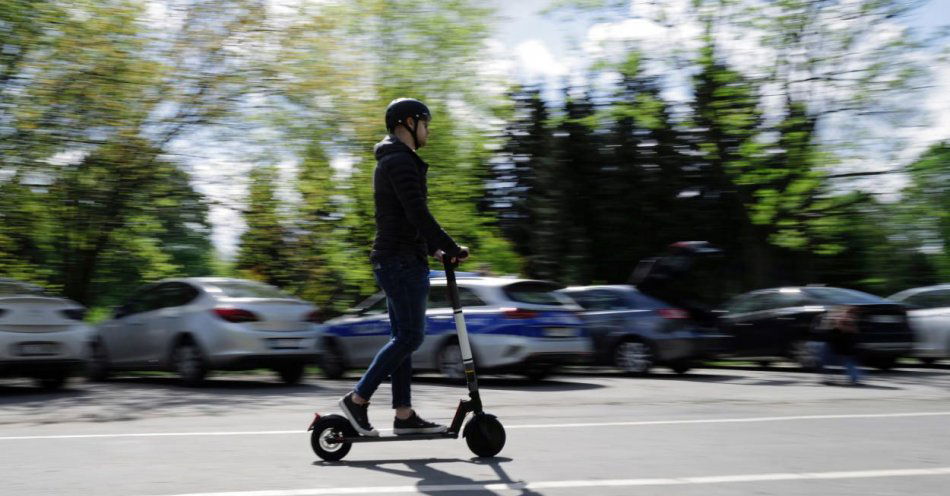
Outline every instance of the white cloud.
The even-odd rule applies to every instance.
[[[582,45],[584,52],[592,57],[609,57],[624,51],[625,42],[635,41],[648,45],[655,45],[670,36],[670,30],[652,21],[640,18],[634,18],[617,22],[595,24],[589,28],[586,39]]]
[[[516,62],[503,42],[492,37],[484,41],[483,57],[478,67],[478,72],[485,85],[484,90],[490,94],[496,96],[504,94],[510,86],[515,74]]]
[[[568,68],[563,62],[556,59],[552,54],[545,44],[538,40],[534,39],[520,43],[515,49],[517,58],[517,65],[516,70],[520,72],[529,79],[547,79],[563,77],[568,74]]]
[[[904,129],[909,143],[901,155],[902,162],[906,163],[914,160],[930,146],[944,140],[950,140],[950,115],[947,111],[950,107],[950,63],[943,61],[939,61],[931,68],[933,76],[932,86],[923,98],[920,107],[923,118],[916,127]]]
[[[157,32],[166,33],[172,32],[180,30],[184,22],[184,14],[182,10],[169,5],[173,1],[169,0],[149,0],[146,5],[146,9],[144,15],[144,22]]]

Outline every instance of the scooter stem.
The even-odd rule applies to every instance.
[[[483,412],[479,393],[473,357],[468,336],[462,308],[460,302],[459,293],[454,270],[455,265],[445,259],[444,266],[449,298],[452,306],[455,322],[469,394],[472,402],[472,411],[479,413]]]

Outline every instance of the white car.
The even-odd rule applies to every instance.
[[[909,322],[915,334],[915,348],[914,353],[923,363],[931,363],[937,359],[944,358],[950,358],[950,283],[917,288],[902,291],[888,298],[909,305],[908,314]]]
[[[588,362],[591,355],[591,342],[578,314],[582,309],[570,298],[557,292],[562,286],[550,282],[502,277],[482,277],[467,273],[457,273],[459,295],[477,368],[481,372],[512,372],[522,374],[533,380],[540,380],[559,365]],[[385,295],[379,291],[345,315],[328,321],[322,344],[321,368],[328,378],[340,378],[347,369],[368,367],[378,350],[390,339],[391,332]],[[452,311],[447,294],[446,281],[441,270],[430,273],[430,285],[425,340],[411,358],[415,370],[437,370],[446,378],[457,380],[465,377]]]
[[[34,377],[45,389],[57,389],[64,385],[70,376],[80,373],[87,359],[92,328],[82,321],[86,310],[82,305],[67,299],[53,296],[40,287],[8,279],[0,279],[0,375]]]
[[[313,305],[263,283],[233,278],[185,278],[164,280],[141,288],[122,305],[116,308],[112,319],[98,325],[93,347],[90,376],[94,380],[102,380],[115,370],[167,370],[177,372],[186,385],[199,385],[211,370],[246,370],[258,368],[271,368],[288,384],[300,382],[306,365],[317,363],[316,337],[320,331],[318,308]]]

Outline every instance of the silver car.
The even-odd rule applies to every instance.
[[[83,322],[86,308],[75,302],[49,294],[41,287],[9,279],[0,279],[0,376],[23,376],[35,378],[41,386],[47,389],[56,389],[64,385],[70,376],[81,372],[87,358],[92,327]]]
[[[950,283],[917,288],[902,291],[888,298],[909,305],[908,314],[909,323],[915,334],[915,346],[914,355],[923,362],[928,364],[942,358],[950,358]]]
[[[316,363],[316,336],[320,331],[318,309],[313,305],[263,283],[231,278],[186,278],[161,281],[142,288],[115,310],[113,318],[99,325],[93,347],[90,376],[94,380],[104,380],[111,372],[121,370],[168,370],[177,372],[186,385],[198,385],[210,370],[242,370],[268,368],[275,370],[284,382],[294,384],[301,379],[306,365]]]
[[[577,314],[581,309],[573,300],[556,292],[561,286],[550,282],[500,277],[482,277],[467,273],[457,273],[460,298],[478,371],[511,372],[522,374],[533,380],[540,380],[559,365],[586,362],[590,359],[591,343]],[[390,338],[391,332],[385,295],[381,292],[371,297],[343,316],[326,322],[321,368],[329,378],[339,378],[348,368],[366,368],[377,352]],[[412,357],[415,370],[437,370],[448,379],[462,379],[464,375],[452,310],[447,296],[446,281],[439,271],[433,271],[426,320],[426,339]]]

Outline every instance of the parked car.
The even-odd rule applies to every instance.
[[[950,283],[917,288],[902,291],[888,298],[908,306],[908,318],[915,335],[915,343],[914,356],[918,357],[923,363],[929,364],[940,358],[950,358]]]
[[[583,362],[589,358],[591,347],[578,314],[580,307],[567,297],[556,292],[561,286],[550,282],[500,277],[482,277],[467,273],[457,273],[457,282],[475,362],[479,372],[513,372],[523,374],[534,380],[540,380],[554,368],[562,364]],[[380,292],[372,296],[344,315],[326,322],[321,363],[325,374],[331,378],[341,377],[347,369],[368,367],[377,352],[390,338],[391,332],[385,295]],[[412,357],[414,370],[436,370],[449,379],[462,379],[464,374],[452,311],[447,295],[446,280],[441,272],[433,271],[426,318],[426,339]]]
[[[86,310],[83,306],[73,301],[50,294],[41,287],[9,279],[0,279],[0,376],[23,376],[35,378],[44,389],[56,389],[62,387],[70,376],[80,373],[85,364],[92,328],[83,321]]]
[[[115,370],[166,370],[176,372],[187,385],[198,385],[211,370],[242,370],[268,368],[275,370],[284,382],[291,384],[301,380],[306,364],[316,364],[319,313],[315,306],[263,283],[231,278],[186,278],[165,280],[141,288],[113,312],[113,318],[99,325],[93,347],[90,375],[92,379],[104,379]]]
[[[787,358],[798,362],[803,368],[810,369],[817,366],[820,355],[822,335],[817,328],[821,318],[829,308],[843,305],[857,307],[859,322],[858,354],[863,363],[882,369],[891,368],[899,357],[909,355],[913,350],[913,334],[908,325],[905,307],[898,303],[856,290],[819,286],[773,288],[749,292],[732,299],[719,314],[720,328],[733,337],[733,356],[751,358],[766,364],[777,358]]]
[[[593,363],[612,365],[629,374],[645,375],[657,364],[665,365],[678,373],[685,373],[698,360],[719,354],[727,349],[728,336],[719,333],[717,329],[702,326],[690,318],[688,312],[641,292],[629,285],[604,285],[600,286],[575,286],[561,290],[583,307],[582,317],[593,343]]]

